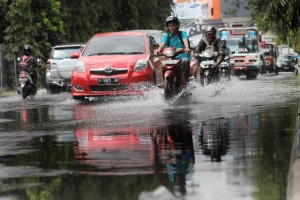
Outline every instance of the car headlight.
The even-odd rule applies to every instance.
[[[148,59],[141,59],[143,60],[138,60],[135,65],[134,67],[134,71],[146,70],[145,69],[147,68],[148,64]]]
[[[74,70],[81,73],[85,73],[85,65],[83,61],[77,61],[75,66]]]

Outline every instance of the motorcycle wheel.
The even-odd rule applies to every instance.
[[[25,100],[28,95],[28,93],[26,87],[27,86],[23,87],[21,93],[23,100]]]
[[[203,86],[205,87],[209,84],[209,80],[208,76],[205,76],[203,80]]]
[[[165,86],[164,93],[165,98],[168,99],[174,96],[175,95],[175,91],[176,87],[174,82],[173,77],[168,77],[166,80]]]

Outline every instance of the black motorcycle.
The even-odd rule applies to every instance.
[[[220,64],[221,79],[224,80],[229,80],[230,78],[230,58],[231,57],[227,56],[225,58]]]
[[[19,69],[19,75],[18,79],[19,83],[18,85],[18,89],[17,93],[21,95],[23,99],[25,99],[29,96],[33,97],[34,96],[36,95],[37,91],[37,89],[33,82],[33,75],[34,73],[37,74],[36,69],[31,69],[31,66],[28,66],[28,64],[25,58],[24,57],[23,57],[18,58],[19,65],[18,63]],[[39,58],[38,61],[39,62],[40,62]]]
[[[219,68],[215,68],[215,63],[219,54],[215,51],[207,50],[198,55],[198,61],[200,64],[200,81],[201,83],[204,87],[213,82],[215,82],[219,80],[220,79],[220,75]]]

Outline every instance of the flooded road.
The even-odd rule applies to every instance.
[[[192,95],[187,99],[179,99],[175,104],[169,104],[164,101],[161,89],[155,89],[144,98],[93,99],[83,103],[72,100],[71,94],[48,95],[45,90],[38,91],[38,95],[32,100],[23,100],[18,96],[0,98],[0,200],[38,199],[87,200],[93,199],[152,200],[178,199],[229,200],[266,200],[285,199],[288,169],[297,111],[300,97],[299,92],[300,80],[291,73],[281,73],[277,76],[269,75],[259,76],[257,80],[233,79],[228,82],[202,87],[193,83]]]

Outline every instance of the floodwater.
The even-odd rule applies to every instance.
[[[192,96],[179,99],[171,104],[164,102],[161,89],[154,89],[144,98],[137,98],[92,99],[88,102],[81,103],[72,99],[70,94],[48,95],[45,90],[40,90],[34,99],[24,101],[18,96],[0,98],[0,200],[42,199],[47,200],[93,200],[97,199],[150,200],[184,199],[221,200],[268,200],[285,199],[290,155],[299,100],[299,90],[300,80],[291,73],[281,73],[277,76],[271,75],[259,76],[257,80],[248,80],[234,78],[230,81],[210,85],[204,88],[193,82]]]

